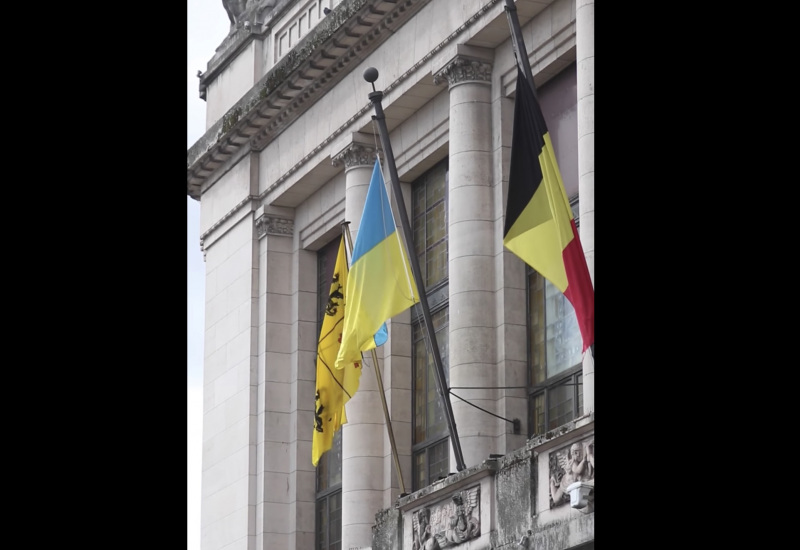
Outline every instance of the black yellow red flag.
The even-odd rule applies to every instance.
[[[507,204],[503,242],[505,246],[553,284],[563,293],[573,306],[581,333],[584,353],[594,342],[594,290],[575,223],[554,153],[553,145],[539,104],[522,70],[518,69]]]

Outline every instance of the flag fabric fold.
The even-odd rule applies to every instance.
[[[358,389],[362,370],[359,355],[358,360],[347,364],[344,368],[338,369],[334,367],[339,350],[344,318],[344,304],[348,273],[344,237],[342,236],[335,264],[328,300],[319,338],[316,367],[316,387],[314,417],[314,429],[312,433],[312,463],[316,467],[322,454],[331,449],[335,432],[346,422],[345,405]]]
[[[342,368],[346,365],[361,358],[361,352],[372,349],[386,341],[385,321],[404,311],[419,301],[417,287],[412,275],[407,254],[396,228],[379,163],[376,159],[351,259],[346,296],[346,309],[341,345],[336,362],[336,368]]]
[[[503,244],[511,251],[557,287],[571,303],[575,311],[583,342],[583,353],[594,343],[594,291],[581,243],[554,153],[552,142],[539,104],[522,70],[518,67],[507,203]]]

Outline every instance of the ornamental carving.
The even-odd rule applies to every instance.
[[[468,81],[491,82],[492,64],[462,57],[457,57],[434,75],[434,84],[438,84],[447,80],[450,87],[456,84]]]
[[[248,4],[248,0],[222,0],[222,3],[230,21],[231,27],[238,23],[241,15],[243,14]]]
[[[344,150],[332,158],[332,165],[337,167],[340,163],[344,163],[346,169],[357,166],[370,166],[374,165],[377,155],[377,151],[375,147],[368,146],[356,143],[350,145]]]
[[[466,541],[480,536],[480,485],[455,493],[449,502],[445,502],[429,507],[424,507],[412,514],[413,528],[413,539],[412,550],[429,550],[442,549],[458,545]]]
[[[570,497],[565,488],[578,481],[594,481],[594,437],[573,443],[567,448],[551,452],[549,456],[549,462],[550,508],[556,507],[570,502]]]
[[[258,239],[262,238],[266,235],[285,236],[291,237],[293,235],[294,225],[294,221],[290,219],[286,219],[267,215],[263,215],[256,219],[255,223]]]

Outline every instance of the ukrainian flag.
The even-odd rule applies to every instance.
[[[361,360],[361,352],[370,350],[386,341],[385,321],[404,311],[419,301],[417,288],[412,273],[405,248],[397,232],[379,164],[376,160],[353,250],[346,290],[345,314],[341,345],[336,361],[337,369]]]

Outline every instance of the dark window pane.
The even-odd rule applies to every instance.
[[[447,433],[447,427],[442,403],[438,393],[435,366],[433,355],[429,353],[424,319],[420,319],[413,326],[414,360],[415,377],[414,392],[415,408],[415,426],[414,443],[420,443],[427,439],[437,438]],[[448,308],[443,309],[432,314],[431,318],[445,375],[446,383],[449,378],[449,372],[447,368],[449,351],[448,340]]]
[[[531,272],[528,277],[529,291],[529,341],[531,360],[531,385],[540,385],[546,380],[545,345],[545,311],[544,288],[544,278],[535,272]]]
[[[341,492],[337,492],[329,497],[330,523],[329,548],[332,550],[339,550],[341,546],[341,521],[342,509],[341,511],[342,497]]]
[[[427,404],[426,389],[428,385],[428,356],[424,333],[424,326],[422,322],[416,323],[412,327],[412,337],[414,352],[414,432],[413,443],[423,442],[426,438],[427,414]]]
[[[342,429],[335,431],[331,449],[325,454],[328,455],[329,471],[329,487],[332,487],[341,483],[342,473]]]
[[[422,450],[414,454],[414,480],[413,489],[415,490],[427,486],[427,474],[425,466],[425,458],[426,450]]]
[[[573,409],[574,405],[573,398],[574,389],[572,385],[573,383],[573,378],[569,378],[567,382],[553,388],[548,391],[548,402],[549,400],[548,412],[549,420],[548,425],[548,429],[553,429],[573,419]]]
[[[429,478],[432,482],[442,477],[447,477],[449,470],[449,449],[448,440],[445,440],[429,448],[428,453],[428,458],[430,466],[430,473]]]
[[[531,435],[541,435],[545,433],[545,393],[541,393],[534,396],[530,401],[530,417],[529,424],[531,431]]]
[[[317,537],[317,549],[323,549],[327,548],[328,517],[327,499],[318,500],[316,505],[317,511],[316,527]]]
[[[317,492],[323,491],[329,487],[329,483],[328,464],[327,455],[330,453],[324,453],[320,458],[317,467]]]
[[[425,287],[429,288],[447,279],[447,182],[446,178],[447,170],[447,162],[441,162],[413,183],[413,205],[412,210],[414,249],[419,258],[419,262]]]

